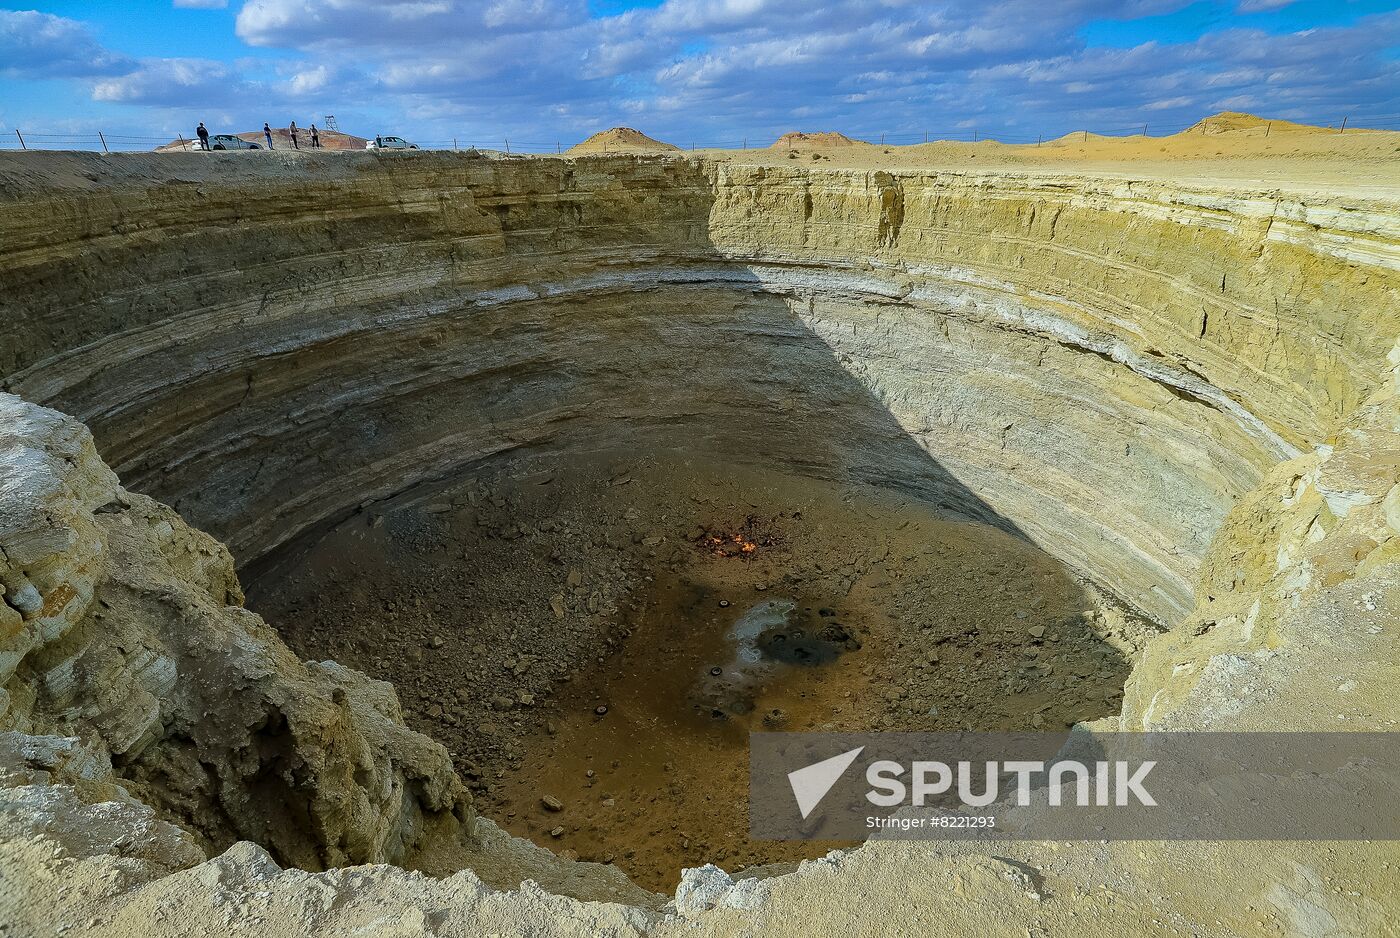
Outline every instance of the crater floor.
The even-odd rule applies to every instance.
[[[672,892],[683,868],[714,862],[733,869],[820,856],[841,843],[753,843],[747,838],[748,732],[777,730],[1057,730],[1117,712],[1131,658],[1155,629],[1110,606],[1033,544],[988,525],[959,521],[921,502],[878,491],[664,451],[640,458],[623,452],[513,459],[455,485],[376,504],[328,530],[310,535],[244,576],[250,601],[305,659],[333,659],[395,684],[411,726],[443,742],[479,797],[478,810],[512,832],[577,858],[615,863],[645,888]]]

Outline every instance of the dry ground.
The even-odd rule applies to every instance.
[[[1128,666],[1148,631],[1096,599],[1047,554],[995,528],[943,518],[923,504],[856,488],[662,454],[517,461],[448,489],[360,514],[283,558],[283,567],[244,575],[251,600],[302,657],[334,659],[396,685],[411,725],[446,744],[478,795],[478,810],[513,832],[582,859],[615,862],[647,889],[673,890],[681,868],[714,861],[732,868],[820,856],[834,843],[760,843],[747,839],[747,734],[752,730],[1056,730],[1117,711]]]

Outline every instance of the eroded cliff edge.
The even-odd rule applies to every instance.
[[[157,495],[252,558],[338,513],[501,449],[623,433],[634,440],[677,420],[728,429],[708,442],[738,456],[809,460],[812,472],[918,487],[953,510],[1015,526],[1140,610],[1179,627],[1149,648],[1130,685],[1126,726],[1257,728],[1274,725],[1393,729],[1396,514],[1396,206],[1387,202],[1058,177],[787,171],[684,161],[471,162],[433,158],[408,164],[358,160],[300,167],[295,177],[240,165],[81,160],[38,172],[7,167],[6,255],[7,388],[82,417],[128,486]],[[8,400],[18,464],[5,523],[9,721],[21,732],[99,736],[109,755],[141,754],[156,734],[203,767],[244,759],[230,777],[292,786],[323,833],[308,868],[381,859],[397,863],[434,818],[467,819],[439,753],[397,726],[389,689],[338,668],[298,664],[256,618],[240,610],[228,555],[156,504],[121,492],[72,422]],[[1132,923],[1239,919],[1242,895],[1279,913],[1361,929],[1394,900],[1366,876],[1376,853],[1338,847],[1322,872],[1308,851],[1279,851],[1219,895],[1202,895],[1196,866],[1249,867],[1243,847],[1204,844],[1135,860],[1129,847],[1015,848],[1067,898],[1056,913]],[[1047,914],[1007,870],[967,849],[875,845],[800,874],[725,893],[703,922],[721,931],[757,914],[769,923],[840,920],[842,889],[877,889],[894,913],[942,903],[951,878],[975,884],[983,898],[953,915]],[[838,433],[854,402],[833,392],[794,415],[780,409],[829,358],[856,377],[958,484],[907,473],[880,437]],[[359,898],[404,889],[460,925],[489,913],[595,917],[623,930],[650,920],[521,893],[490,900],[472,883],[427,884],[386,870]],[[219,817],[170,805],[182,784],[128,771],[135,792],[215,845],[239,837],[278,844],[235,785],[218,793]],[[214,863],[226,883],[279,882],[290,891],[269,901],[342,926],[367,908],[310,909],[306,888],[345,889],[344,874],[280,873],[246,851]],[[110,776],[64,742],[19,741],[21,781],[64,780],[99,805],[116,796]],[[201,745],[206,700],[247,662],[220,658],[249,634],[277,675],[251,674],[229,733]],[[145,878],[197,860],[175,831],[146,819],[137,845],[166,844]],[[1134,901],[1109,911],[1078,891],[1107,873]],[[53,827],[13,841],[26,862],[62,838]],[[782,423],[833,433],[816,458]],[[346,776],[351,787],[317,808],[320,779]],[[743,393],[756,355],[777,385]],[[361,755],[340,764],[317,746],[340,737]],[[1344,881],[1366,901],[1334,899],[1314,877]],[[150,636],[148,623],[188,618],[174,636]],[[677,375],[712,368],[704,396]],[[118,839],[70,853],[130,854]],[[221,680],[186,685],[212,657]],[[150,591],[167,604],[158,616],[135,600]],[[121,572],[126,544],[140,567]]]

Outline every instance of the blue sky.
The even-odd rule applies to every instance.
[[[344,129],[363,134],[398,133],[421,140],[545,146],[621,123],[682,145],[764,142],[787,130],[841,130],[854,135],[994,134],[1015,140],[1083,128],[1117,132],[1144,124],[1163,132],[1223,109],[1329,124],[1341,119],[1400,127],[1400,2],[1375,0],[826,0],[314,0],[35,0],[0,6],[0,131],[172,136],[203,120],[219,131],[337,118]]]

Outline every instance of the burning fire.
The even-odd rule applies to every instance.
[[[737,545],[739,554],[751,554],[758,548],[756,543],[745,539],[742,535],[734,534],[727,538],[720,535],[710,535],[705,540],[706,545],[715,553],[721,555],[727,555],[735,552],[729,545],[732,544]]]
[[[697,549],[716,556],[746,558],[755,557],[760,550],[777,546],[780,542],[764,520],[754,515],[749,515],[743,521],[715,526],[706,525],[700,526],[689,537]]]

